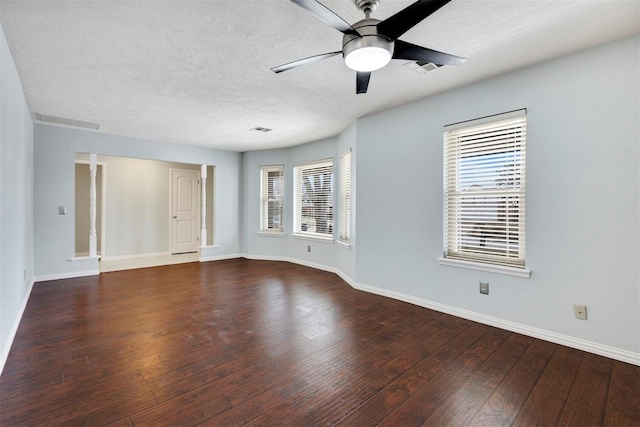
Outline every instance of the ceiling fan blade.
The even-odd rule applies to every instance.
[[[452,0],[419,0],[392,16],[381,22],[377,26],[378,32],[383,35],[394,41],[403,34],[430,15],[445,5]]]
[[[342,51],[336,51],[317,55],[309,57],[278,66],[271,68],[272,72],[278,73],[302,66],[308,65],[312,63],[317,62],[321,60],[326,59],[339,54],[342,54]]]
[[[357,72],[356,93],[359,94],[363,94],[367,92],[368,87],[371,74],[371,72]]]
[[[452,65],[457,66],[463,64],[467,59],[460,57],[437,51],[419,46],[400,40],[395,40],[394,53],[392,59],[401,59],[428,62],[438,65]]]
[[[318,1],[314,0],[290,0],[294,3],[303,8],[313,15],[318,19],[341,32],[345,34],[359,35],[357,31],[339,16]]]

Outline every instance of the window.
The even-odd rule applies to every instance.
[[[343,154],[340,159],[340,205],[339,240],[345,243],[349,243],[351,238],[351,150]]]
[[[445,258],[525,270],[525,210],[526,110],[513,112],[445,127],[444,188],[444,248]]]
[[[278,165],[276,166],[261,166],[261,203],[260,232],[271,233],[284,233],[283,222],[284,179],[284,166]]]
[[[307,236],[332,239],[333,231],[333,200],[332,185],[333,159],[329,159],[295,166],[294,170],[294,233]]]

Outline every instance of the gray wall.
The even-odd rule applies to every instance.
[[[640,106],[639,67],[640,37],[634,37],[521,70],[360,119],[340,136],[292,148],[245,153],[243,183],[243,251],[251,256],[287,258],[337,269],[361,286],[438,306],[467,312],[483,318],[528,327],[576,338],[636,354],[640,353],[640,154]],[[528,109],[527,174],[527,266],[533,271],[529,279],[439,265],[436,259],[442,255],[443,177],[443,125],[523,108]],[[339,245],[292,238],[292,166],[298,162],[333,157],[337,165],[340,153],[350,146],[353,150],[355,196],[353,246],[350,252]],[[259,165],[284,164],[286,177],[285,238],[259,236]],[[573,318],[572,304],[587,304],[589,321],[581,321]],[[478,281],[490,282],[490,297],[478,294]],[[312,253],[306,253],[306,244],[312,244]]]
[[[330,158],[334,161],[333,203],[334,209],[334,239],[338,238],[338,228],[339,207],[338,198],[339,180],[338,176],[340,155],[350,148],[355,152],[355,124],[337,137],[285,149],[246,152],[243,157],[243,226],[245,231],[243,243],[243,252],[250,256],[285,258],[337,269],[350,277],[355,276],[355,252],[336,243],[292,237],[293,223],[293,168],[295,164]],[[260,166],[265,165],[275,165],[282,163],[285,167],[285,186],[284,217],[285,237],[259,234],[260,214]],[[355,174],[355,162],[352,163],[352,174]],[[351,232],[355,237],[355,225]],[[307,246],[311,246],[311,252],[307,252]],[[355,213],[355,202],[351,209]]]
[[[486,315],[634,352],[640,353],[639,194],[640,100],[639,75],[640,37],[633,37],[455,90],[360,119],[357,124],[358,154],[358,241],[356,277],[359,283]],[[442,255],[443,175],[443,125],[522,108],[528,109],[527,160],[527,264],[532,271],[530,280],[439,265],[436,259]],[[587,304],[589,321],[580,321],[573,318],[572,304]],[[490,282],[490,296],[478,293],[478,281]]]
[[[21,84],[3,33],[0,28],[0,352],[0,373],[8,354],[13,337],[33,279],[33,127]]]
[[[76,152],[95,153],[102,155],[127,157],[196,164],[204,163],[216,166],[215,217],[216,243],[218,247],[213,249],[214,254],[220,256],[236,254],[240,252],[241,235],[239,213],[241,154],[237,153],[119,136],[56,126],[38,124],[34,125],[35,166],[34,196],[35,204],[35,254],[36,276],[45,277],[74,274],[97,269],[97,262],[91,260],[74,262],[68,260],[74,256],[74,162]],[[57,206],[68,206],[68,216],[57,215]],[[107,177],[111,173],[107,167]]]

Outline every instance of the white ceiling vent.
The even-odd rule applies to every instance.
[[[436,64],[419,61],[413,61],[415,62],[410,62],[403,64],[404,67],[418,74],[426,74],[426,72],[439,68]]]
[[[270,132],[274,129],[258,126],[255,127],[250,129],[250,131],[254,131],[266,133]]]
[[[34,113],[34,120],[42,122],[82,128],[95,130],[99,129],[100,125],[99,123],[85,121],[73,119],[54,116],[41,114],[42,113]]]

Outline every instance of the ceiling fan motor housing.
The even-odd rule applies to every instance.
[[[377,23],[382,22],[378,19],[368,18],[357,22],[351,26],[359,33],[359,36],[349,34],[345,34],[343,38],[343,57],[349,67],[349,55],[361,49],[370,48],[377,48],[388,52],[389,59],[392,57],[394,49],[394,43],[387,37],[378,33]],[[357,70],[360,71],[374,71],[373,70]]]

